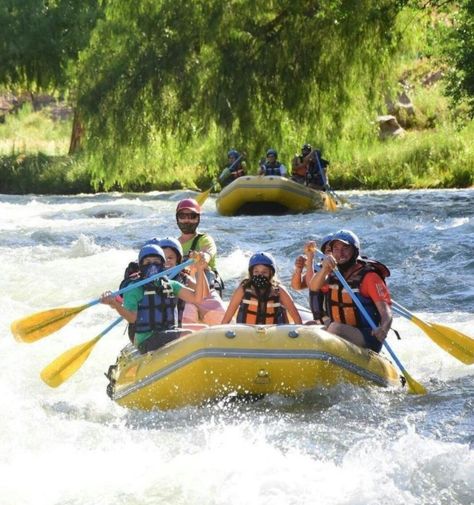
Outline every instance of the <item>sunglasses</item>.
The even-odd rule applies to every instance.
[[[179,212],[177,215],[178,219],[183,220],[194,220],[198,219],[199,216],[200,215],[194,212],[187,213],[189,212]]]

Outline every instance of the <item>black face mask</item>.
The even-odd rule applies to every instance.
[[[165,266],[161,264],[161,265],[154,263],[147,265],[140,268],[141,274],[143,278],[147,278],[157,274],[163,271]]]
[[[200,223],[200,216],[197,220],[193,221],[180,221],[177,217],[177,223],[178,227],[183,234],[194,234]]]
[[[256,288],[261,290],[265,290],[269,288],[270,284],[270,281],[266,276],[262,275],[252,275],[250,280],[252,285]]]

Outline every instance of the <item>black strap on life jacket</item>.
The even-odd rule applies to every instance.
[[[213,270],[208,270],[209,273],[206,275],[208,279],[209,287],[210,290],[216,290],[222,298],[223,292],[225,288],[224,282],[220,275],[216,269]],[[194,238],[189,250],[190,251],[195,251],[198,243],[200,239],[206,235],[205,233],[199,233]],[[187,255],[185,259],[189,259],[189,255]]]

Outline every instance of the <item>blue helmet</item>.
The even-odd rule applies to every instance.
[[[155,237],[155,238],[150,239],[146,241],[144,245],[150,245],[152,244],[160,246],[160,239],[159,239]]]
[[[360,250],[360,243],[359,239],[355,233],[349,230],[340,230],[333,234],[331,240],[331,244],[335,241],[340,241],[346,244],[352,245],[357,251],[358,254]]]
[[[233,149],[232,149],[228,151],[227,156],[230,157],[234,157],[232,158],[237,159],[239,156],[239,152],[237,150]]]
[[[157,256],[161,258],[164,263],[165,261],[165,256],[163,251],[160,246],[159,246],[155,244],[145,244],[141,249],[139,253],[139,264],[141,264],[143,260],[144,259],[149,256]]]
[[[276,264],[274,259],[272,255],[264,252],[259,252],[261,253],[256,253],[249,258],[249,263],[248,267],[250,271],[254,266],[259,265],[264,265],[268,266],[272,268],[274,275],[276,271]]]
[[[321,239],[321,244],[320,248],[323,253],[326,245],[333,240],[334,236],[334,234],[328,234]]]
[[[158,244],[161,248],[171,248],[177,253],[178,257],[178,263],[182,263],[183,253],[183,249],[181,244],[178,239],[167,237],[165,238],[160,240]]]
[[[278,154],[276,150],[272,148],[271,148],[267,150],[266,154],[267,158],[269,155],[274,155],[276,159],[278,156]]]

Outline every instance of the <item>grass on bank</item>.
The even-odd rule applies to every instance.
[[[188,188],[195,189],[207,189],[221,169],[216,159],[220,143],[216,132],[205,139],[198,139],[184,150],[174,137],[151,146],[146,152],[130,152],[124,158],[119,183],[109,178],[106,161],[86,154],[74,157],[67,156],[72,120],[53,121],[47,108],[35,112],[27,105],[16,114],[9,114],[4,124],[0,124],[0,193],[73,193],[109,190],[144,191]],[[417,112],[405,126],[409,127],[404,137],[379,141],[375,127],[372,138],[358,136],[360,117],[355,119],[351,136],[343,135],[335,142],[326,141],[322,154],[330,160],[330,184],[336,189],[374,189],[470,187],[474,185],[474,125],[472,121],[459,128],[440,91],[435,86],[429,89],[413,89],[412,96]],[[289,166],[291,158],[302,143],[315,140],[301,137],[301,132],[287,130],[287,145],[278,147],[282,161]],[[248,163],[251,172],[256,174],[258,161],[263,153],[249,153]],[[226,162],[226,153],[222,151],[221,162]]]

